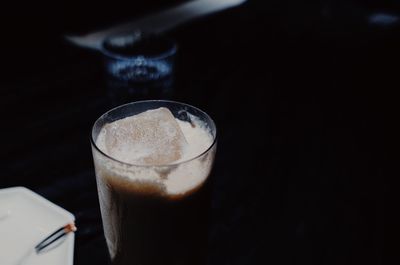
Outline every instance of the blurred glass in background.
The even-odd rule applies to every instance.
[[[106,39],[102,46],[103,59],[107,85],[112,105],[118,105],[136,100],[170,98],[173,92],[174,70],[174,62],[177,49],[176,43],[172,40],[164,36],[153,34],[147,34],[140,32],[134,32],[132,33],[120,34],[112,36]]]

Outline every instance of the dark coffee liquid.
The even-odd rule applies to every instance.
[[[97,178],[101,202],[104,228],[111,254],[113,265],[206,265],[207,251],[207,229],[210,192],[210,182],[209,178],[199,187],[181,196],[171,196],[165,193],[162,188],[154,185],[136,183],[116,177],[102,175]]]

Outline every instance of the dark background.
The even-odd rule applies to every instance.
[[[189,23],[167,34],[178,41],[180,48],[177,63],[176,84],[173,99],[186,102],[202,108],[214,118],[219,130],[218,152],[215,168],[216,181],[213,196],[210,236],[212,264],[381,264],[385,263],[384,223],[385,195],[388,189],[386,179],[390,173],[386,164],[392,159],[388,154],[394,133],[389,126],[398,114],[395,94],[400,82],[398,71],[400,55],[400,1],[326,1],[313,3],[298,1],[249,1],[245,5]],[[93,1],[22,4],[18,2],[4,8],[1,20],[1,42],[0,105],[2,115],[0,188],[20,185],[28,187],[75,214],[79,228],[75,243],[75,264],[107,264],[108,256],[103,235],[89,141],[90,130],[94,120],[111,107],[103,77],[100,58],[96,53],[71,46],[62,39],[65,33],[83,33],[148,13],[183,1],[152,1],[151,5],[139,1],[119,1],[104,5]]]

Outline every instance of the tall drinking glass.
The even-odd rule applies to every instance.
[[[210,192],[210,173],[213,165],[216,148],[216,127],[211,118],[204,112],[190,105],[171,101],[140,101],[120,106],[105,113],[95,122],[92,131],[91,139],[99,199],[105,236],[113,265],[205,265],[207,258],[207,243],[208,219]],[[106,125],[118,120],[161,107],[168,108],[177,120],[191,122],[195,119],[203,124],[211,139],[209,146],[197,152],[190,158],[164,165],[132,164],[123,162],[106,154],[99,146],[97,141],[102,128]],[[201,139],[190,139],[194,142]],[[196,137],[195,133],[190,137]],[[184,181],[175,181],[180,179]]]

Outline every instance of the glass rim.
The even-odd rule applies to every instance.
[[[167,167],[176,166],[190,162],[201,157],[206,154],[216,145],[217,141],[217,128],[214,121],[207,113],[200,109],[189,104],[184,103],[176,101],[168,100],[143,100],[139,101],[135,101],[118,106],[111,109],[104,113],[98,118],[96,120],[92,126],[90,137],[90,141],[92,146],[103,156],[113,161],[126,166],[131,167],[153,168],[156,167]],[[194,109],[205,115],[206,118],[210,121],[213,126],[215,131],[212,142],[209,147],[207,147],[204,151],[197,155],[191,158],[166,164],[149,165],[145,164],[137,164],[125,162],[117,159],[109,155],[104,152],[96,145],[96,141],[94,139],[94,135],[93,131],[96,124],[99,120],[111,112],[124,107],[135,104],[140,103],[151,103],[151,102],[155,103],[157,102],[161,102],[177,104],[186,106]]]
[[[107,57],[112,59],[129,61],[136,60],[141,58],[151,60],[161,60],[169,57],[175,55],[178,49],[178,46],[176,41],[170,38],[163,35],[157,34],[156,35],[156,36],[165,40],[170,44],[171,44],[171,47],[167,49],[167,50],[156,55],[150,56],[143,55],[125,56],[115,52],[110,51],[109,49],[105,48],[105,43],[111,39],[112,38],[117,36],[119,35],[113,35],[109,36],[103,40],[100,46],[100,50],[103,55]]]

